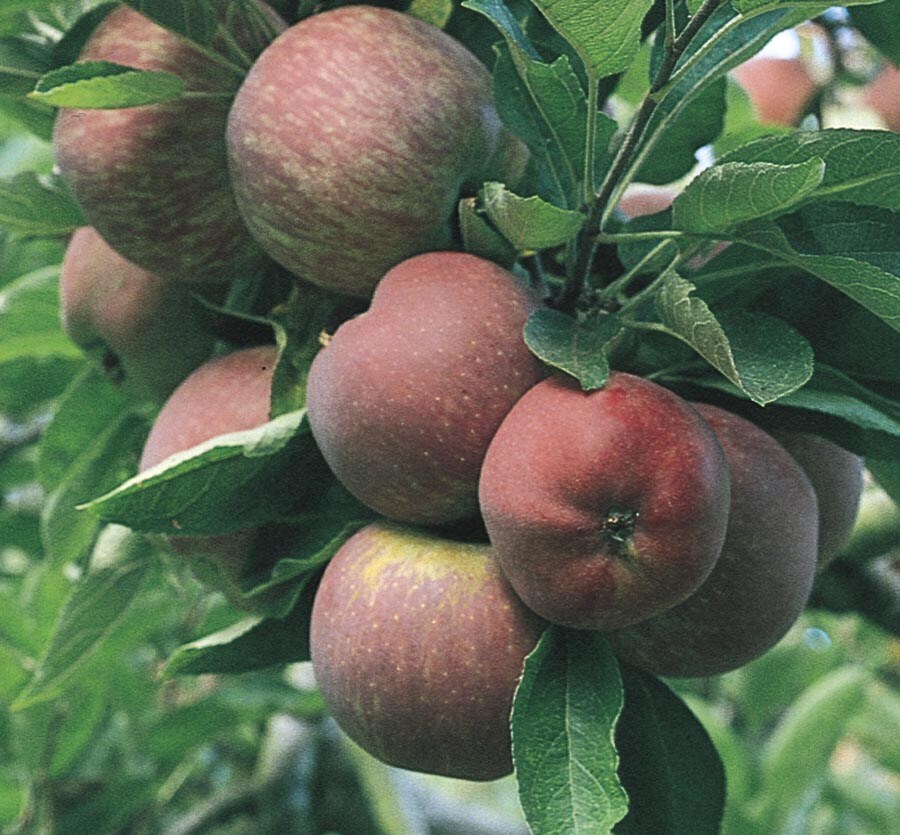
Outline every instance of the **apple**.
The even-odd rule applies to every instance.
[[[451,221],[461,191],[473,192],[486,179],[502,179],[511,183],[521,175],[526,157],[524,147],[503,130],[493,104],[491,74],[464,46],[436,27],[393,10],[353,4],[308,17],[285,31],[262,53],[239,90],[228,121],[228,145],[232,179],[239,206],[254,237],[270,256],[301,278],[339,292],[368,298],[384,272],[414,254],[448,247]]]
[[[606,387],[587,393],[571,377],[555,376],[536,384],[511,409],[490,444],[481,473],[479,494],[485,525],[503,571],[527,606],[549,621],[573,628],[599,630],[616,629],[652,616],[683,601],[707,578],[718,558],[725,535],[729,501],[728,468],[714,433],[690,405],[672,392],[646,379],[613,371]]]
[[[162,399],[211,353],[214,341],[205,321],[202,308],[183,284],[164,280],[127,261],[108,245],[92,227],[82,227],[73,234],[67,247],[61,270],[60,295],[62,326],[72,340],[88,354],[96,356],[111,379],[140,394]]]
[[[817,496],[819,515],[818,551],[818,569],[822,570],[836,557],[849,540],[858,513],[863,485],[864,459],[820,436],[804,432],[778,431],[772,434],[798,462],[808,477]]]
[[[341,325],[313,362],[308,378],[307,401],[309,423],[323,456],[340,482],[365,505],[394,520],[422,524],[441,524],[477,514],[478,476],[487,447],[500,422],[519,397],[543,376],[543,367],[525,345],[521,332],[528,316],[540,301],[515,275],[482,258],[457,252],[434,252],[412,257],[391,270],[378,285],[369,310]]]
[[[111,110],[64,109],[59,112],[54,129],[54,146],[57,165],[87,219],[113,248],[137,265],[160,276],[195,282],[230,279],[255,268],[265,260],[241,220],[229,182],[224,134],[233,88],[240,79],[188,42],[126,6],[118,6],[101,23],[88,40],[79,58],[83,61],[107,61],[146,70],[164,71],[182,76],[188,91],[206,96],[153,105]],[[273,11],[265,11],[275,26]]]
[[[733,76],[747,92],[760,120],[765,123],[789,126],[798,125],[818,87],[802,58],[783,58],[768,56],[756,56],[736,67],[732,72]]]
[[[697,677],[719,674],[744,665],[776,644],[799,616],[810,594],[817,562],[818,513],[816,497],[808,478],[793,457],[770,435],[746,419],[713,406],[698,403],[696,408],[715,432],[727,458],[731,476],[731,503],[726,538],[720,557],[708,579],[685,602],[653,618],[609,634],[610,643],[618,655],[626,661],[660,676]]]
[[[509,717],[524,658],[535,646],[545,625],[515,597],[486,544],[458,542],[384,521],[364,527],[343,545],[327,565],[313,604],[310,632],[311,655],[317,684],[333,718],[355,742],[380,760],[397,767],[471,780],[492,780],[512,771]]]
[[[278,350],[272,345],[241,349],[208,361],[199,367],[176,388],[161,409],[145,442],[139,466],[142,473],[173,456],[219,435],[256,428],[269,420],[271,388]],[[204,579],[218,576],[224,584],[223,592],[236,604],[243,605],[240,594],[241,580],[252,568],[248,560],[257,535],[255,530],[240,530],[214,536],[170,536],[167,541],[174,552],[191,560]],[[218,572],[204,570],[204,563],[211,563]]]
[[[680,190],[670,186],[658,186],[641,183],[632,183],[625,190],[618,206],[625,216],[629,218],[655,214],[669,208],[674,200],[679,195]]]
[[[888,64],[875,79],[866,86],[864,100],[866,104],[878,113],[886,128],[895,132],[900,132],[900,69],[892,64]]]

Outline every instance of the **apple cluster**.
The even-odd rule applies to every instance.
[[[861,484],[861,459],[814,435],[767,433],[742,416],[684,398],[652,380],[614,370],[604,388],[591,391],[539,362],[524,343],[523,325],[545,302],[526,279],[485,259],[453,250],[453,215],[458,199],[488,178],[515,184],[527,163],[527,150],[503,128],[492,101],[490,73],[465,47],[435,27],[388,9],[351,5],[314,15],[289,28],[265,10],[274,34],[234,94],[116,111],[64,111],[57,122],[55,142],[59,167],[91,225],[73,236],[62,272],[63,323],[76,342],[101,354],[105,365],[165,401],[145,444],[141,470],[212,437],[266,422],[278,352],[272,344],[219,353],[190,289],[235,277],[271,259],[303,280],[368,302],[367,310],[336,327],[310,365],[306,393],[309,426],[337,481],[381,518],[347,540],[325,568],[312,610],[310,641],[317,681],[334,719],[363,747],[392,765],[471,779],[492,780],[512,770],[508,719],[522,664],[548,625],[603,632],[621,659],[663,676],[707,676],[734,669],[763,653],[783,636],[804,607],[816,572],[841,548],[853,522]],[[119,6],[98,27],[81,57],[180,73],[193,91],[220,92],[222,69],[211,58],[129,8]],[[232,590],[248,572],[257,532],[246,530],[221,536],[172,538],[173,550],[217,562]]]

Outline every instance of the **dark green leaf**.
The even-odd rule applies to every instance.
[[[853,22],[867,39],[873,44],[896,65],[900,66],[900,0],[885,0],[879,4],[853,8],[850,13]]]
[[[623,689],[618,666],[604,639],[598,633],[572,631],[550,626],[526,661],[523,676],[516,693],[512,715],[513,753],[521,803],[533,835],[607,835],[627,813],[628,799],[618,776],[619,757],[614,744],[615,729],[623,706]]]
[[[585,391],[602,388],[607,382],[610,371],[608,353],[613,342],[622,330],[622,324],[614,314],[594,314],[579,320],[557,310],[544,308],[534,312],[527,321],[524,332],[526,342],[533,353],[546,363],[563,371],[577,379]]]
[[[585,217],[584,213],[560,208],[535,196],[523,198],[510,191],[500,182],[488,182],[483,185],[482,197],[487,215],[495,226],[518,252],[523,252],[558,246],[574,238],[584,223]]]
[[[725,802],[725,773],[717,751],[703,727],[677,695],[658,679],[633,668],[623,666],[622,673],[625,689],[625,704],[616,732],[616,742],[621,758],[619,773],[629,797],[629,813],[615,828],[616,835],[645,835],[652,833],[671,835],[718,835]]]
[[[817,131],[799,131],[780,136],[769,136],[761,138],[735,149],[724,157],[721,162],[764,163],[792,166],[818,159],[825,162],[825,172],[820,184],[808,195],[809,199],[839,200],[900,211],[900,136],[887,131],[840,128]]]
[[[300,505],[307,496],[321,489],[328,479],[317,448],[310,435],[304,411],[286,413],[256,429],[219,436],[175,456],[127,481],[109,493],[86,504],[85,508],[100,518],[146,532],[191,535],[217,534],[248,528],[279,517]]]
[[[28,98],[58,107],[86,109],[113,109],[155,104],[179,99],[184,91],[184,82],[180,77],[166,72],[141,70],[108,62],[80,62],[51,71],[42,77]]]
[[[814,157],[807,161],[791,165],[778,165],[770,163],[725,163],[708,168],[694,179],[673,202],[673,217],[675,228],[694,233],[716,232],[728,229],[747,220],[785,213],[788,209],[818,187],[825,173],[825,164],[822,159]]]
[[[59,396],[83,365],[81,360],[73,358],[49,356],[47,357],[23,357],[0,364],[0,413],[13,418],[26,416],[40,406]]]
[[[73,674],[102,644],[120,621],[145,580],[151,564],[149,558],[152,548],[142,537],[122,531],[119,543],[119,560],[114,565],[89,572],[76,584],[59,617],[46,652],[29,686],[17,699],[13,709],[20,710],[57,696]]]
[[[748,223],[735,230],[734,237],[741,242],[779,258],[822,279],[861,304],[896,329],[900,329],[900,214],[876,207],[842,203],[816,203],[773,221],[761,220]]]
[[[218,29],[216,3],[211,0],[124,0],[126,4],[164,28],[182,36],[189,40],[201,45],[209,44]]]
[[[49,69],[49,57],[45,49],[34,42],[15,37],[0,37],[0,94],[21,96],[30,92],[39,78]]]
[[[666,130],[641,166],[636,176],[639,181],[654,184],[666,184],[681,178],[693,169],[697,164],[696,152],[716,139],[722,133],[726,111],[726,84],[724,79],[720,79],[701,92],[666,126]]]
[[[87,685],[68,695],[73,696],[56,735],[50,765],[50,772],[55,778],[64,775],[82,751],[94,742],[98,729],[108,712],[108,693],[102,682],[92,679]]]
[[[85,222],[80,210],[60,180],[55,177],[44,177],[30,172],[18,175],[10,179],[0,180],[0,225],[21,235],[37,235],[56,236],[69,234]]]
[[[693,295],[696,287],[673,272],[667,277],[656,299],[656,309],[661,320],[671,333],[687,343],[755,402],[764,405],[779,399],[803,386],[813,374],[813,355],[808,342],[784,321],[767,315],[745,311],[729,311],[716,315],[703,300]]]

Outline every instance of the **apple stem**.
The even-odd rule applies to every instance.
[[[635,527],[640,514],[639,511],[610,509],[607,513],[602,526],[603,535],[619,557],[633,558],[634,554],[633,536]]]

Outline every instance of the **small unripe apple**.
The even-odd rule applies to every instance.
[[[867,85],[864,99],[866,104],[877,112],[887,128],[895,132],[900,132],[900,68],[889,63],[876,78]]]
[[[521,174],[525,157],[520,144],[503,131],[493,104],[490,72],[463,45],[434,26],[393,10],[352,4],[308,17],[284,32],[260,56],[237,94],[228,122],[229,159],[236,196],[250,230],[266,252],[297,276],[333,290],[368,298],[385,271],[414,254],[449,246],[449,225],[462,189],[474,190],[486,178],[514,180]]]
[[[264,258],[241,220],[229,183],[224,133],[235,76],[186,40],[161,27],[129,7],[119,5],[101,23],[86,43],[79,60],[106,61],[146,70],[163,71],[181,76],[188,91],[208,96],[153,105],[109,110],[62,109],[56,118],[54,146],[58,168],[88,220],[111,246],[132,262],[156,274],[192,282],[229,279],[257,266]],[[273,12],[266,11],[274,27],[278,26]]]
[[[127,261],[114,250],[89,226],[75,231],[68,245],[61,271],[60,294],[62,326],[73,341],[87,353],[97,357],[112,380],[142,395],[162,399],[212,352],[213,340],[200,305],[183,284],[163,280]]]
[[[525,657],[538,642],[544,624],[519,601],[502,575],[488,545],[457,542],[389,523],[375,523],[354,534],[330,560],[317,591],[311,618],[310,645],[316,680],[328,709],[345,732],[369,753],[393,766],[471,780],[494,780],[512,771],[509,719],[513,698]]]
[[[862,493],[864,462],[862,458],[817,435],[801,432],[778,431],[772,434],[797,461],[809,479],[817,497],[819,514],[818,553],[818,569],[822,569],[835,558],[849,540],[858,512]]]
[[[802,58],[782,58],[767,56],[757,56],[743,63],[733,70],[733,76],[747,92],[760,120],[765,123],[792,126],[798,124],[817,89],[816,84]]]
[[[540,301],[517,277],[489,261],[464,253],[436,252],[413,257],[392,269],[379,284],[368,311],[344,323],[314,359],[308,379],[307,400],[310,427],[325,459],[343,485],[362,502],[391,519],[422,524],[446,523],[476,514],[479,470],[489,443],[505,414],[525,391],[543,376],[542,366],[525,345],[522,332],[526,319]]]
[[[685,602],[655,617],[607,636],[616,653],[628,662],[661,676],[692,677],[716,675],[746,664],[776,644],[796,620],[809,597],[816,568],[818,520],[816,496],[800,465],[772,436],[742,417],[704,403],[696,407],[715,432],[727,458],[731,477],[731,501],[726,538],[721,555],[708,579]]]
[[[644,620],[683,601],[706,579],[720,554],[728,518],[729,484],[727,465],[715,435],[690,405],[663,387],[633,375],[614,372],[605,388],[587,393],[572,378],[557,376],[534,385],[511,409],[490,444],[482,470],[479,493],[485,525],[499,561],[513,588],[530,608],[549,621],[574,628],[608,630]]]
[[[183,452],[218,435],[252,429],[269,421],[271,387],[277,356],[275,346],[260,346],[238,350],[206,362],[187,377],[168,399],[159,413],[145,442],[139,467],[142,473],[175,454]],[[172,550],[185,557],[217,565],[225,584],[224,591],[233,602],[240,602],[239,591],[242,577],[251,569],[248,559],[256,537],[256,530],[239,530],[231,533],[213,536],[174,536],[167,538]]]

